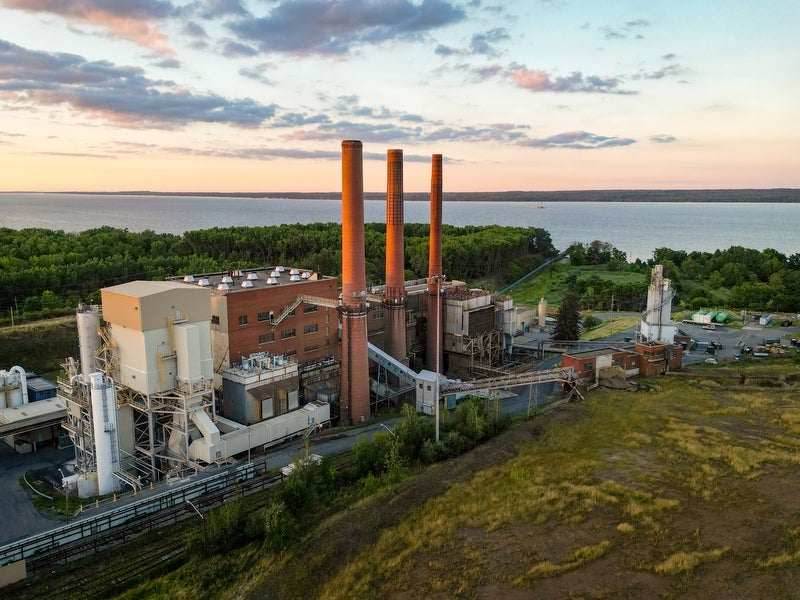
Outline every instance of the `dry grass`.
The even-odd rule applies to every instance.
[[[675,575],[694,571],[699,566],[705,563],[716,562],[726,553],[731,549],[728,547],[706,551],[684,552],[678,552],[670,556],[665,560],[653,566],[652,570],[661,575]]]

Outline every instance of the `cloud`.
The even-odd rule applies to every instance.
[[[115,160],[117,157],[109,155],[96,154],[90,153],[78,153],[47,151],[42,151],[33,153],[37,155],[51,156],[68,157],[89,158],[93,158],[108,159]]]
[[[654,135],[649,138],[651,142],[662,144],[673,143],[678,139],[672,135],[664,134],[657,134],[659,135]]]
[[[652,24],[648,20],[644,19],[636,19],[634,20],[626,21],[620,29],[606,25],[599,28],[600,31],[603,32],[605,39],[612,40],[626,39],[631,35],[633,35],[634,39],[645,39],[643,35],[635,31],[644,28],[648,27]]]
[[[244,159],[251,160],[271,160],[280,158],[301,159],[325,159],[337,161],[341,160],[341,150],[305,150],[294,148],[252,147],[229,149],[220,149],[177,147],[168,147],[161,150],[171,153],[189,156],[209,156],[219,158]],[[405,162],[413,162],[430,163],[430,156],[409,154],[404,154],[403,158]],[[373,160],[385,162],[387,156],[383,153],[364,152],[362,157],[366,160]]]
[[[485,141],[512,143],[527,139],[525,133],[529,126],[505,123],[477,126],[455,127],[436,126],[432,127],[423,124],[407,126],[394,123],[372,123],[343,120],[343,121],[323,123],[313,130],[299,130],[284,134],[282,138],[289,141],[326,141],[338,139],[359,139],[369,142],[394,143],[415,142],[439,142],[444,141],[470,143]]]
[[[123,126],[173,128],[194,122],[221,123],[239,126],[256,126],[275,115],[276,105],[265,105],[248,98],[240,99],[229,99],[213,94],[195,94],[169,81],[148,79],[141,68],[115,65],[108,61],[88,61],[79,55],[34,51],[0,40],[0,96],[10,103],[29,107],[33,105],[56,106],[64,105],[89,117],[102,117]]]
[[[29,12],[39,12],[55,14],[69,20],[83,22],[106,30],[113,34],[164,54],[170,55],[174,53],[157,22],[173,14],[175,10],[170,2],[162,0],[0,0],[0,5]]]
[[[249,16],[249,13],[240,0],[205,0],[201,12],[203,18],[211,20],[232,15],[243,17]]]
[[[229,40],[224,44],[222,51],[223,55],[227,57],[238,57],[242,56],[246,57],[258,55],[258,50],[252,46],[233,40]]]
[[[441,56],[464,55],[483,55],[492,58],[499,56],[501,54],[493,45],[511,38],[506,28],[494,28],[485,32],[473,34],[468,49],[460,49],[440,44],[436,47],[435,53]]]
[[[585,131],[574,131],[559,134],[545,138],[533,139],[528,139],[518,143],[523,146],[538,148],[597,149],[630,145],[636,143],[636,140],[629,138],[625,138],[601,136]]]
[[[339,96],[334,100],[333,109],[343,116],[353,116],[361,118],[370,118],[382,120],[392,119],[407,122],[416,122],[420,123],[424,122],[424,118],[420,115],[398,111],[394,111],[384,106],[378,107],[370,107],[359,104],[359,97],[355,95],[349,95],[347,96]]]
[[[654,71],[646,72],[640,72],[630,76],[631,79],[640,80],[644,79],[649,80],[656,80],[671,76],[676,76],[684,73],[688,71],[688,69],[678,64],[671,64],[673,65],[668,65]]]
[[[535,92],[580,93],[627,94],[636,93],[618,88],[622,80],[615,77],[585,76],[577,71],[567,76],[552,78],[546,71],[535,69],[529,69],[522,65],[511,65],[505,73],[519,87]]]
[[[172,58],[166,58],[164,59],[152,64],[157,67],[175,69],[180,68],[181,64],[179,60]]]
[[[283,52],[304,55],[308,54],[339,55],[348,53],[353,47],[368,44],[378,44],[389,40],[415,38],[430,30],[456,23],[464,19],[466,14],[463,8],[444,0],[422,0],[421,4],[406,0],[394,0],[387,2],[376,0],[278,0],[267,15],[259,18],[238,19],[227,26],[244,41],[254,44],[263,52]]]
[[[7,137],[24,137],[24,134],[0,131],[0,136]]]
[[[273,86],[274,82],[265,75],[265,72],[269,71],[275,68],[274,63],[268,62],[264,62],[252,67],[243,67],[238,70],[239,74],[245,77],[259,82],[265,85]]]

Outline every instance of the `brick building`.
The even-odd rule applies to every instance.
[[[633,347],[604,347],[581,352],[568,353],[562,354],[561,367],[572,367],[581,381],[588,383],[596,381],[603,370],[618,367],[625,371],[626,376],[642,375],[650,376],[663,374],[669,370],[680,370],[682,363],[682,346],[668,344],[657,342],[636,343]]]
[[[337,279],[303,269],[276,267],[269,269],[253,269],[185,276],[181,280],[188,285],[207,287],[211,292],[212,318],[211,325],[212,352],[216,374],[254,353],[262,352],[290,357],[301,365],[329,358],[340,358],[341,352],[338,333],[338,315],[335,307],[339,296]],[[222,381],[214,381],[218,387]]]

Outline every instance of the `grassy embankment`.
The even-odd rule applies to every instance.
[[[557,306],[567,291],[567,280],[571,273],[576,274],[579,280],[587,280],[593,277],[597,277],[604,281],[611,281],[616,284],[639,283],[647,280],[647,276],[640,273],[621,271],[613,271],[605,269],[601,266],[586,266],[576,267],[560,263],[554,265],[545,272],[513,288],[509,293],[513,298],[516,306],[538,306],[539,299],[544,297],[549,306]]]
[[[252,548],[208,563],[190,563],[169,576],[130,591],[124,598],[187,597],[200,598],[440,598],[687,597],[792,597],[800,587],[800,520],[795,501],[800,490],[800,368],[796,360],[705,370],[645,382],[648,390],[635,393],[593,391],[583,402],[514,426],[511,430],[465,456],[434,466],[390,489],[322,519],[317,528],[281,557]],[[219,583],[209,587],[208,570],[218,573]]]
[[[0,368],[7,369],[14,365],[19,365],[30,371],[53,380],[60,369],[60,361],[69,356],[77,357],[79,353],[78,344],[76,318],[74,315],[9,327],[0,327]]]

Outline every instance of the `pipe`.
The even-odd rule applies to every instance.
[[[12,366],[9,372],[12,373],[16,372],[19,374],[20,382],[21,401],[21,405],[26,405],[29,401],[28,397],[27,382],[27,377],[25,369],[19,366]],[[16,403],[12,403],[12,406],[19,406],[20,404]]]

